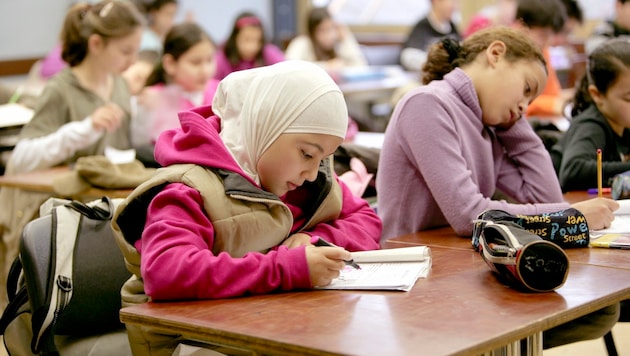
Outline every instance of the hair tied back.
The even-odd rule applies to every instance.
[[[460,57],[461,49],[460,43],[454,39],[449,37],[448,37],[441,40],[441,44],[448,54],[448,58],[451,63]]]

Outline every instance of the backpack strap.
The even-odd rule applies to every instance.
[[[14,260],[10,268],[9,273],[7,277],[7,283],[6,288],[9,301],[13,300],[17,293],[20,288],[20,277],[22,274],[23,268],[21,259],[17,256]]]
[[[0,318],[0,335],[4,335],[5,332],[10,323],[16,318],[17,318],[20,313],[21,308],[28,303],[28,296],[27,291],[25,286],[22,286],[14,296],[12,300],[8,304]]]
[[[22,264],[20,258],[16,257],[11,266],[7,280],[7,291],[9,302],[0,318],[0,335],[4,335],[7,327],[20,313],[21,308],[26,304],[28,304],[28,296],[25,284],[19,287],[19,280],[22,269]]]
[[[66,205],[83,215],[91,219],[98,220],[111,220],[113,216],[114,208],[112,200],[108,196],[103,196],[100,201],[106,204],[106,209],[98,205],[89,206],[81,201],[74,200]]]

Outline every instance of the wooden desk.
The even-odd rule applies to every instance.
[[[35,171],[21,174],[7,175],[0,176],[0,186],[12,187],[22,189],[26,191],[50,193],[52,195],[56,195],[53,186],[53,181],[57,178],[71,171],[68,166],[62,166],[39,171]],[[103,196],[108,196],[112,198],[125,198],[131,193],[132,189],[107,189],[91,188],[88,190],[80,193],[78,197],[69,197],[72,198],[99,198]]]
[[[468,355],[485,353],[607,306],[630,296],[630,271],[580,264],[574,265],[565,285],[556,292],[535,294],[519,292],[501,285],[476,251],[432,246],[433,266],[428,278],[419,280],[410,292],[346,291],[308,291],[217,300],[165,303],[148,303],[121,309],[121,322],[152,327],[161,330],[183,334],[186,338],[247,349],[260,354],[289,355],[325,355],[342,354],[365,355],[408,355],[421,353],[429,355]]]
[[[395,247],[425,245],[432,248],[436,247],[474,251],[471,244],[471,238],[458,236],[454,232],[450,227],[436,229],[423,231],[390,239],[386,242],[388,247]],[[623,269],[630,269],[630,251],[618,249],[612,249],[592,247],[586,248],[574,248],[565,250],[572,264],[584,264]]]

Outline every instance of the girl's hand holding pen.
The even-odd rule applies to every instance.
[[[349,260],[352,258],[351,253],[340,247],[334,246],[321,247],[310,245],[305,247],[306,257],[312,286],[325,286],[331,283],[331,281],[339,276],[341,270],[345,268],[346,265],[345,260]]]

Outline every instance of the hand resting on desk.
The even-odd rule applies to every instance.
[[[613,212],[619,208],[619,204],[614,200],[606,198],[595,198],[572,204],[572,207],[579,210],[585,216],[590,230],[595,230],[609,228],[614,218]]]

